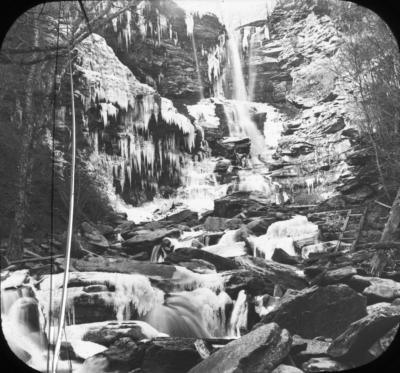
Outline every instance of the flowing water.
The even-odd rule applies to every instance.
[[[153,275],[89,272],[71,272],[67,308],[67,324],[63,338],[79,349],[86,359],[103,348],[82,340],[87,332],[97,324],[114,320],[120,324],[134,319],[149,336],[238,338],[248,329],[249,295],[242,289],[234,300],[225,292],[223,277],[214,270],[204,273],[197,273],[175,265],[175,272],[166,279]],[[282,203],[287,200],[280,184],[272,180],[264,163],[259,161],[260,156],[270,162],[280,138],[284,120],[278,110],[269,105],[252,103],[257,73],[249,66],[247,90],[243,73],[243,58],[251,59],[265,29],[246,28],[240,40],[236,31],[227,25],[227,38],[221,37],[219,44],[208,52],[210,81],[215,83],[214,93],[223,104],[231,137],[249,138],[251,142],[251,158],[248,165],[239,169],[237,181],[232,185],[218,183],[214,171],[218,158],[207,157],[200,161],[179,157],[171,138],[165,141],[163,154],[159,161],[180,167],[181,185],[171,197],[165,198],[158,195],[151,201],[134,208],[124,202],[110,189],[110,196],[116,210],[127,213],[128,219],[136,223],[157,220],[186,208],[198,212],[200,216],[214,208],[214,201],[226,195],[229,185],[232,191],[260,192],[272,202]],[[48,357],[48,344],[54,343],[54,332],[58,327],[57,323],[61,294],[62,274],[52,276],[44,276],[38,284],[2,281],[1,302],[2,329],[12,350],[29,365],[41,371],[46,371]],[[270,260],[275,249],[280,248],[294,256],[299,254],[296,248],[305,242],[318,243],[318,227],[300,215],[289,220],[272,223],[265,235],[248,237],[245,243],[240,230],[226,230],[216,244],[203,247],[203,250],[225,257],[233,257],[251,254]],[[122,155],[139,174],[154,172],[156,148],[151,140],[139,144],[124,138],[119,145]],[[187,36],[191,38],[197,76],[201,92],[199,104],[187,108],[199,123],[200,116],[211,128],[219,125],[213,101],[202,97],[203,90],[192,15],[186,16]],[[101,359],[80,368],[78,362],[59,361],[58,371],[95,371],[105,366],[106,362]],[[185,136],[186,149],[193,149],[194,132],[189,120],[182,115],[178,124]],[[225,76],[221,75],[220,64],[225,49],[227,54],[228,65],[224,74],[229,76],[233,89],[230,99],[223,98]],[[171,239],[173,248],[188,247],[203,231],[186,232],[178,239]],[[264,134],[259,130],[251,115],[253,108],[258,112],[265,112]],[[142,106],[143,127],[147,126],[147,119],[154,105],[146,102]],[[162,106],[164,121],[175,116],[167,99]],[[104,105],[102,113],[105,126],[109,116],[113,116],[112,107]],[[266,306],[260,297],[258,307],[260,315],[268,312],[274,305]],[[167,281],[170,287],[169,291],[159,290],[153,283]],[[88,323],[88,308],[100,319]],[[315,181],[309,180],[307,184],[309,192],[313,191]],[[92,286],[98,286],[100,290],[91,293],[86,290]],[[252,243],[253,252],[249,253],[248,242]],[[125,166],[115,170],[116,174],[124,170]],[[86,308],[78,304],[84,299]],[[129,178],[123,182],[133,182]]]

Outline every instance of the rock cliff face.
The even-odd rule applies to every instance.
[[[188,118],[178,112],[171,101],[160,96],[155,89],[146,84],[140,83],[128,68],[120,62],[112,50],[101,36],[94,34],[81,43],[75,50],[74,69],[74,79],[78,126],[80,130],[80,151],[87,153],[92,167],[97,170],[102,169],[113,182],[116,192],[122,195],[127,202],[133,203],[150,197],[158,188],[158,184],[179,184],[179,173],[185,152],[190,152],[194,147],[195,129]],[[69,86],[68,79],[61,81],[61,98],[57,113],[57,135],[61,145],[63,136],[68,136],[68,122],[70,114],[66,109],[68,101]]]
[[[312,202],[328,198],[340,192],[344,194],[347,201],[358,203],[373,193],[375,185],[371,184],[371,175],[361,173],[360,166],[372,157],[361,150],[361,138],[355,126],[360,117],[355,106],[350,83],[343,79],[344,72],[338,61],[342,36],[328,10],[318,5],[319,1],[300,2],[290,1],[277,5],[268,21],[259,21],[244,27],[242,34],[246,35],[246,29],[260,27],[268,23],[270,36],[254,44],[252,51],[247,59],[247,70],[257,73],[258,78],[254,85],[254,101],[269,103],[280,109],[283,115],[281,136],[275,149],[272,177],[278,180],[298,202]],[[267,131],[275,131],[271,126]]]
[[[75,49],[74,76],[78,124],[80,129],[81,151],[88,153],[88,167],[105,173],[105,179],[113,180],[112,185],[127,203],[136,204],[153,197],[161,186],[173,187],[179,185],[181,168],[186,154],[194,150],[201,139],[196,139],[196,133],[201,136],[188,118],[177,110],[171,100],[161,96],[168,96],[179,108],[181,102],[190,102],[212,91],[212,81],[209,77],[209,61],[208,54],[215,51],[222,28],[217,18],[209,13],[201,16],[188,15],[172,1],[142,1],[117,17],[104,28],[97,31],[103,36],[95,34],[85,40]],[[67,150],[60,145],[69,133],[66,124],[71,114],[65,111],[69,104],[69,81],[67,77],[61,83],[61,103],[57,110],[57,130],[60,155]],[[218,67],[222,61],[217,60]]]
[[[208,55],[214,52],[219,36],[223,31],[222,26],[215,15],[210,14],[196,15],[187,14],[172,1],[164,0],[147,1],[141,3],[116,20],[104,30],[103,35],[118,57],[135,75],[139,80],[153,86],[161,95],[177,100],[181,99],[185,102],[196,101],[204,94],[209,95],[213,85],[208,76]]]

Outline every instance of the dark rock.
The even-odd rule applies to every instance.
[[[354,322],[340,335],[333,341],[327,352],[331,357],[336,358],[360,365],[368,363],[374,358],[366,353],[371,346],[399,323],[400,319],[400,308],[396,307],[390,307],[378,310]]]
[[[287,254],[285,250],[278,248],[276,248],[271,258],[273,260],[280,263],[285,264],[294,265],[299,264],[300,260],[296,257]]]
[[[318,210],[322,211],[326,210],[335,209],[343,209],[346,207],[347,203],[345,197],[341,195],[337,195],[330,198],[318,204]]]
[[[274,284],[266,277],[262,274],[254,271],[242,269],[240,270],[236,270],[223,272],[222,275],[225,281],[224,285],[225,291],[232,299],[236,299],[238,294],[240,290],[245,290],[247,294],[254,296],[258,295],[262,295],[266,293],[273,294]]]
[[[313,338],[318,336],[331,337],[336,337],[346,329],[353,321],[357,320],[366,315],[366,299],[362,296],[346,285],[341,284],[337,285],[329,285],[325,287],[320,287],[314,286],[310,288],[302,290],[296,293],[286,293],[282,298],[276,309],[262,318],[263,323],[275,322],[292,332],[307,338]]]
[[[97,250],[98,251],[103,252],[107,249],[109,248],[109,244],[106,238],[102,235],[100,231],[93,226],[86,222],[83,222],[81,225],[82,233],[83,231],[83,236],[87,239],[90,244],[94,246]]]
[[[187,338],[157,338],[147,344],[141,370],[145,373],[186,373],[191,368],[200,362],[201,358],[195,346],[195,339]]]
[[[171,215],[160,221],[166,221],[173,224],[182,224],[186,225],[190,227],[198,224],[198,213],[187,209]]]
[[[250,139],[246,137],[241,139],[233,138],[228,137],[220,140],[216,141],[214,148],[215,153],[224,157],[231,160],[235,164],[237,163],[238,157],[243,156],[247,156],[250,151]]]
[[[108,369],[111,371],[129,371],[133,369],[141,366],[144,355],[145,350],[143,345],[140,345],[133,341],[129,338],[121,338],[111,345],[109,349],[101,353],[100,355],[105,356],[108,362]]]
[[[223,160],[219,160],[216,165],[214,171],[216,173],[223,174],[227,173],[229,168],[231,165],[231,161],[227,159],[221,159]]]
[[[214,265],[217,271],[221,271],[237,269],[239,268],[239,265],[233,260],[229,258],[225,258],[203,250],[187,248],[178,248],[173,252],[168,255],[164,260],[168,263],[178,264],[181,262],[186,262],[195,259],[200,259],[210,263]]]
[[[301,271],[300,271],[295,267],[290,265],[278,263],[271,260],[265,260],[260,258],[247,256],[243,256],[235,259],[238,264],[245,268],[261,275],[272,283],[281,285],[285,288],[299,289],[303,289],[308,286],[307,282]]]
[[[268,228],[272,223],[276,221],[276,218],[256,218],[247,224],[246,226],[250,232],[257,236],[265,234],[267,232]]]
[[[346,266],[341,268],[329,270],[325,272],[323,277],[320,283],[322,285],[326,285],[338,283],[345,283],[347,279],[357,274],[357,270],[354,268],[350,266]]]
[[[168,237],[177,237],[181,234],[179,229],[171,228],[173,229],[159,229],[155,231],[144,231],[135,235],[122,243],[124,250],[128,253],[132,254],[151,249],[157,244],[161,242],[163,238]]]
[[[332,134],[337,132],[341,130],[345,127],[344,119],[343,117],[339,117],[334,121],[332,122],[324,129],[323,133],[328,134]]]
[[[357,130],[353,128],[346,128],[348,129],[344,129],[341,133],[342,136],[352,139],[356,139],[359,138],[359,134],[358,130]]]
[[[231,342],[217,351],[190,370],[189,373],[218,372],[231,373],[229,372],[258,373],[263,373],[270,372],[289,354],[291,343],[291,338],[287,330],[281,328],[272,322],[271,324],[261,326],[237,340]]]
[[[319,357],[317,358],[311,358],[308,362],[303,363],[302,367],[303,371],[307,373],[322,372],[335,372],[340,371],[347,370],[349,367],[340,362],[333,360],[328,357]]]
[[[96,227],[99,232],[103,235],[105,236],[109,236],[113,234],[114,233],[114,229],[111,225],[101,224],[97,224]]]
[[[270,201],[264,193],[258,192],[235,192],[214,201],[214,212],[215,216],[229,218],[233,217],[238,214],[243,212],[250,211],[255,211],[260,208],[269,205]]]

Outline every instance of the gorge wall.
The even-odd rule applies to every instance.
[[[286,1],[277,5],[268,20],[261,20],[245,26],[241,30],[242,37],[251,40],[251,34],[268,24],[269,34],[251,45],[246,57],[247,81],[251,80],[251,73],[257,77],[254,83],[254,100],[258,102],[266,102],[274,106],[283,117],[280,121],[281,133],[277,144],[273,143],[274,161],[270,168],[272,172],[271,176],[286,186],[299,203],[319,201],[338,195],[342,202],[359,203],[378,190],[372,155],[363,148],[363,141],[357,128],[362,117],[355,103],[354,91],[350,81],[345,79],[345,71],[338,57],[343,39],[343,35],[335,22],[334,12],[320,1],[310,1],[306,2]],[[276,132],[277,128],[269,127],[265,135]]]

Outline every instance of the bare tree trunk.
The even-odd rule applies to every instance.
[[[396,248],[394,241],[396,241],[396,233],[400,226],[400,187],[393,202],[391,209],[390,214],[381,237],[380,242],[382,246],[386,242],[388,247]],[[389,254],[384,250],[378,250],[374,255],[371,262],[371,274],[378,276],[380,275],[389,260]],[[379,246],[375,248],[380,248]]]
[[[20,157],[18,163],[17,195],[16,199],[14,221],[10,232],[8,249],[6,254],[9,260],[14,260],[21,259],[23,252],[23,234],[24,226],[27,210],[27,200],[31,177],[30,172],[30,160],[34,129],[34,114],[33,99],[36,77],[40,65],[34,64],[29,67],[26,84],[26,88],[23,107],[22,138],[20,152]],[[39,42],[39,33],[36,16],[33,12],[32,14],[33,22],[33,45],[38,48]],[[31,57],[35,58],[35,54]]]
[[[380,240],[381,242],[390,241],[396,241],[395,238],[396,231],[399,229],[400,225],[400,188],[399,188],[396,196],[392,205],[390,213],[388,220],[386,224]]]

